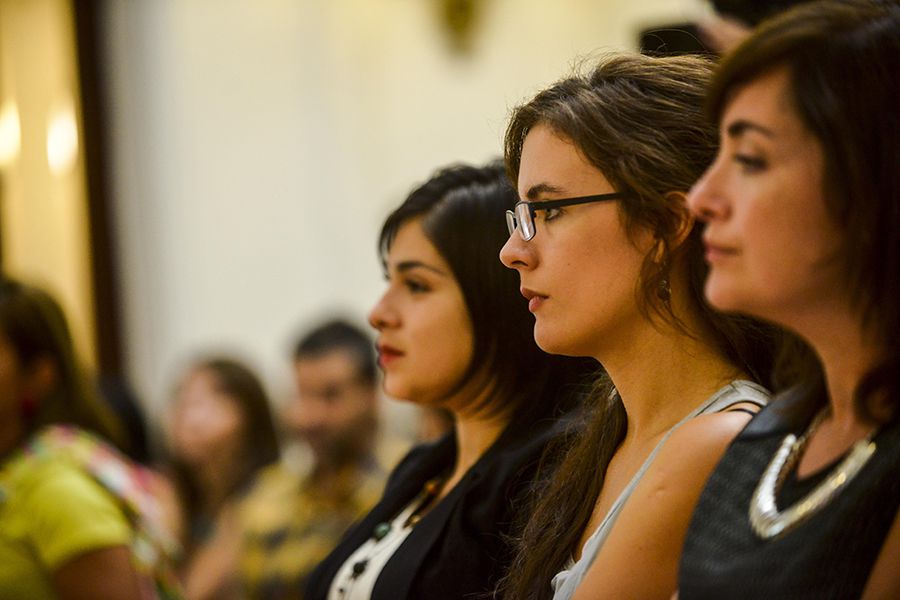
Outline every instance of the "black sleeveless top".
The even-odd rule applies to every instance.
[[[679,599],[739,598],[794,599],[858,598],[862,593],[872,568],[900,506],[900,425],[896,420],[882,428],[875,437],[875,453],[856,476],[817,512],[780,537],[764,540],[757,536],[751,528],[748,515],[751,499],[758,482],[785,436],[790,433],[801,434],[809,424],[815,411],[798,391],[790,391],[774,399],[745,429],[732,444],[708,481],[693,515],[683,551],[679,576]],[[777,508],[784,510],[818,485],[839,461],[799,482],[794,474],[789,475],[777,497]]]

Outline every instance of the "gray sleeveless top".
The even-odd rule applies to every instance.
[[[576,562],[572,561],[554,577],[551,583],[554,590],[553,600],[567,600],[571,599],[609,535],[623,507],[667,440],[676,429],[689,420],[700,415],[724,411],[738,403],[753,403],[763,408],[771,395],[765,388],[753,382],[742,380],[736,380],[721,388],[669,430],[658,443],[613,504],[609,511],[597,529],[585,543],[580,559]]]

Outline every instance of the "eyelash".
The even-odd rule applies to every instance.
[[[425,284],[415,280],[407,279],[402,283],[410,293],[415,294],[424,293],[430,291],[430,287]]]
[[[548,222],[553,220],[559,217],[562,212],[562,209],[557,207],[550,207],[552,208],[543,209],[543,221]]]
[[[767,165],[766,161],[762,158],[740,154],[735,154],[734,159],[741,167],[746,172],[750,173],[762,171]]]

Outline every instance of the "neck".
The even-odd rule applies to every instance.
[[[837,314],[831,313],[824,319],[812,319],[797,330],[811,345],[821,360],[824,370],[829,403],[834,423],[849,426],[859,421],[855,408],[855,390],[867,372],[877,364],[882,352],[866,333],[860,323],[860,319],[848,310]]]
[[[319,482],[329,481],[339,478],[343,472],[353,469],[362,468],[372,456],[372,436],[366,436],[365,444],[361,444],[352,451],[342,452],[332,452],[317,456],[311,475],[313,479]]]
[[[626,439],[645,440],[658,436],[669,429],[716,391],[729,382],[745,375],[734,365],[721,356],[712,343],[704,338],[694,338],[661,321],[654,325],[643,319],[624,337],[630,342],[601,349],[595,356],[604,366],[624,404],[628,420]],[[690,331],[699,331],[700,327],[692,327]]]
[[[445,494],[451,489],[480,458],[496,440],[502,432],[508,422],[508,417],[487,417],[482,414],[472,414],[456,413],[455,433],[457,444],[457,456],[451,475],[443,489]]]
[[[233,465],[237,462],[228,462],[223,460],[214,462],[196,470],[197,484],[200,494],[200,509],[211,514],[217,512],[227,499],[234,483],[234,472]]]

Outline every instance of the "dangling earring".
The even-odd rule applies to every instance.
[[[670,303],[671,297],[671,289],[669,280],[666,275],[659,283],[657,289],[657,294],[658,298],[666,304]]]

